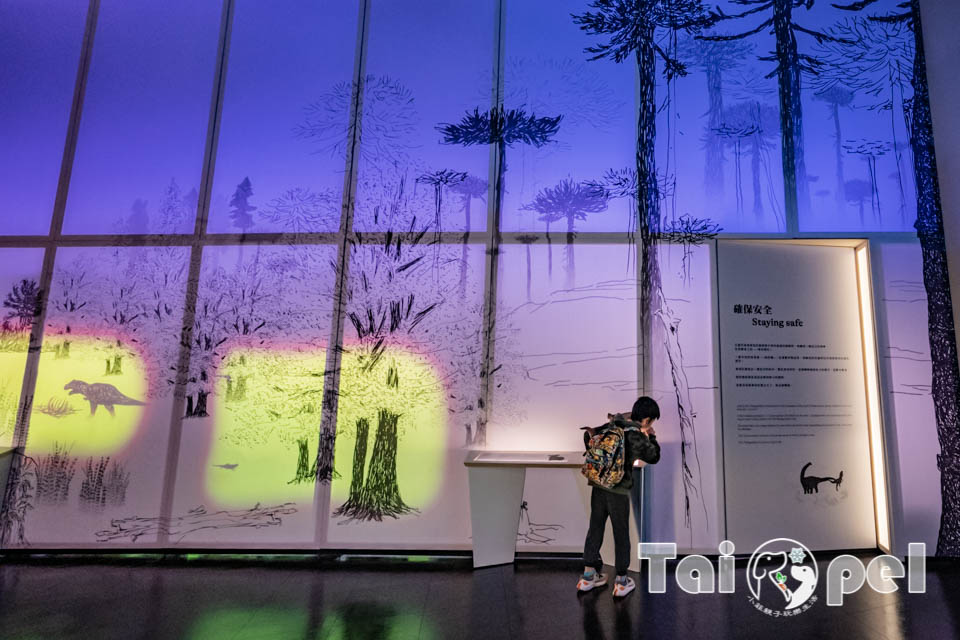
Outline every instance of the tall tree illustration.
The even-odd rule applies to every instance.
[[[732,147],[734,153],[736,205],[737,215],[742,216],[744,209],[743,174],[741,160],[744,153],[744,143],[755,137],[759,129],[750,103],[738,103],[724,111],[721,123],[714,131],[714,135],[726,146]]]
[[[145,234],[150,232],[150,227],[148,207],[147,201],[141,198],[136,198],[131,206],[130,214],[124,223],[125,232],[132,234]]]
[[[718,224],[708,219],[701,219],[685,214],[675,221],[665,226],[662,232],[661,239],[672,244],[679,244],[683,250],[681,270],[682,278],[687,285],[691,282],[691,275],[690,266],[694,248],[703,244],[716,237],[721,229]]]
[[[795,21],[795,10],[812,10],[816,0],[730,0],[733,4],[747,7],[743,12],[727,15],[718,7],[712,15],[717,22],[730,20],[745,21],[755,16],[764,17],[759,25],[741,33],[704,35],[697,36],[705,40],[718,42],[745,39],[767,30],[776,38],[775,50],[758,59],[777,63],[767,77],[777,76],[779,89],[784,195],[787,215],[796,218],[802,213],[808,212],[810,202],[804,150],[801,98],[801,74],[806,73],[816,74],[823,63],[812,55],[799,52],[797,34],[811,36],[816,42],[839,41],[835,36],[802,26]]]
[[[198,298],[191,350],[188,393],[185,418],[208,418],[208,399],[214,388],[216,376],[230,350],[257,342],[265,336],[269,327],[266,316],[274,296],[264,284],[262,275],[257,265],[245,262],[229,273],[220,268],[210,274]]]
[[[638,115],[636,161],[636,207],[641,248],[640,285],[640,323],[643,340],[643,385],[650,385],[653,336],[655,327],[664,335],[666,352],[676,356],[670,358],[671,376],[677,396],[681,441],[681,469],[685,498],[685,521],[690,526],[690,495],[697,492],[687,457],[688,451],[697,452],[689,388],[685,382],[676,324],[670,321],[670,314],[662,291],[656,245],[660,230],[660,182],[655,159],[657,102],[655,95],[658,58],[662,63],[664,76],[669,80],[686,74],[686,66],[658,44],[658,36],[667,31],[695,35],[716,21],[698,0],[679,0],[670,4],[654,0],[595,0],[589,5],[597,11],[573,16],[573,20],[588,34],[607,37],[608,41],[585,48],[593,60],[607,58],[620,62],[635,58],[638,75]]]
[[[766,183],[769,200],[773,216],[780,229],[785,229],[785,223],[777,201],[769,159],[770,153],[775,149],[779,131],[779,119],[776,107],[753,100],[740,104],[739,108],[747,111],[755,131],[748,141],[751,164],[753,201],[752,208],[755,220],[759,223],[764,213],[762,184]]]
[[[442,210],[444,190],[454,185],[462,183],[467,178],[467,173],[454,171],[447,169],[424,173],[417,177],[416,182],[432,186],[434,190],[434,242],[435,246],[434,267],[437,279],[439,279],[439,254],[442,230]]]
[[[538,240],[538,236],[531,234],[522,234],[517,237],[517,241],[524,245],[525,249],[526,279],[526,299],[528,303],[532,301],[531,291],[532,273],[531,245]]]
[[[847,202],[854,204],[858,207],[858,212],[861,223],[864,221],[864,202],[870,200],[872,207],[873,203],[873,186],[871,182],[860,179],[853,179],[845,182],[844,187],[844,197]]]
[[[724,93],[723,80],[724,73],[742,67],[744,58],[752,54],[754,49],[752,43],[733,41],[709,41],[688,36],[679,40],[678,58],[705,73],[708,98],[707,122],[704,129],[705,133],[704,182],[707,196],[722,195],[724,180],[724,142],[715,133],[722,125],[724,109],[723,97]]]
[[[469,235],[472,227],[471,216],[471,206],[474,198],[484,202],[489,186],[487,181],[468,174],[465,179],[455,184],[450,185],[451,190],[461,195],[463,204],[463,210],[465,217],[465,228],[460,267],[460,296],[462,300],[466,295],[466,287],[468,263],[468,249]]]
[[[907,109],[910,72],[914,55],[910,30],[904,22],[885,22],[855,15],[839,22],[828,31],[839,40],[825,42],[814,47],[817,55],[824,63],[813,85],[827,91],[849,92],[858,99],[858,105],[879,113],[888,115],[899,197],[899,212],[901,223],[906,223],[907,198],[902,171],[899,125],[909,128]]]
[[[516,145],[529,145],[539,148],[549,143],[557,134],[563,115],[551,117],[539,117],[522,109],[506,109],[502,105],[481,113],[478,107],[473,113],[468,112],[458,123],[442,123],[437,126],[443,143],[464,146],[493,145],[496,156],[496,179],[493,191],[494,219],[499,222],[502,214],[506,168],[505,157],[507,148]],[[492,348],[495,338],[495,319],[491,313],[485,313],[483,331],[484,354],[493,353]],[[483,446],[486,442],[486,432],[488,419],[486,407],[480,397],[477,428],[473,435],[475,443]],[[488,384],[495,366],[485,355],[480,375]],[[499,234],[501,229],[488,229],[490,233]]]
[[[106,262],[107,272],[101,274],[94,307],[99,325],[102,329],[102,334],[96,337],[97,350],[105,355],[105,366],[104,375],[121,375],[123,359],[132,353],[130,345],[125,342],[136,333],[146,316],[146,306],[134,271],[131,267],[124,268],[125,254],[115,249]],[[144,251],[128,250],[130,253],[143,255]]]
[[[372,188],[381,197],[387,190],[382,187],[399,175],[397,192],[402,192],[407,169],[411,134],[415,132],[418,121],[413,95],[403,84],[389,77],[369,74],[350,82],[338,83],[318,99],[305,107],[305,119],[293,129],[296,136],[309,142],[317,151],[337,158],[348,159],[357,169],[357,193],[366,193]],[[324,373],[324,395],[320,425],[320,442],[317,454],[316,481],[328,483],[333,479],[338,394],[341,365],[341,350],[330,348]],[[335,311],[334,328],[342,326],[344,309],[349,301],[343,296],[350,253],[354,246],[351,238],[343,238],[334,273],[337,284],[333,297]],[[376,222],[384,198],[363,197],[353,202],[354,227]],[[388,225],[393,226],[394,206],[399,198],[387,203],[389,214]],[[360,118],[350,117],[353,110],[361,107]]]
[[[897,5],[898,11],[890,14],[871,16],[870,20],[906,26],[913,34],[914,53],[911,72],[912,97],[909,101],[910,138],[917,189],[917,218],[914,224],[921,246],[924,284],[927,296],[928,325],[932,371],[932,394],[941,452],[936,459],[941,475],[942,510],[936,554],[940,556],[960,556],[960,411],[960,370],[958,366],[955,330],[943,227],[943,213],[939,189],[921,23],[919,0],[907,0]],[[877,0],[862,0],[841,8],[857,11],[875,4]]]
[[[575,255],[574,251],[575,227],[576,220],[585,220],[588,214],[601,212],[607,209],[607,197],[604,191],[593,187],[590,183],[574,181],[568,178],[551,187],[541,190],[532,202],[525,205],[521,209],[538,211],[540,219],[546,222],[549,228],[549,223],[565,220],[567,225],[566,244],[566,288],[571,289],[575,287]]]
[[[61,337],[54,345],[54,350],[57,358],[70,358],[73,327],[85,318],[91,300],[96,298],[92,295],[91,278],[87,278],[89,266],[78,257],[69,262],[56,272],[54,292],[51,299],[54,305],[55,312],[50,320],[51,328],[51,339],[54,334]]]
[[[658,45],[658,36],[668,31],[695,35],[716,22],[700,0],[679,0],[670,4],[654,0],[595,0],[588,5],[597,11],[572,16],[574,21],[588,35],[608,37],[608,41],[584,48],[591,60],[612,59],[617,63],[634,58],[638,73],[638,114],[636,155],[638,228],[641,239],[641,324],[645,341],[651,334],[651,315],[658,311],[653,293],[659,286],[659,269],[654,245],[660,229],[660,197],[655,153],[657,105],[656,92],[657,60],[661,60],[664,75],[669,79],[687,74],[685,64]],[[645,376],[650,367],[645,345]]]
[[[871,190],[871,210],[876,217],[878,222],[882,223],[882,215],[877,178],[877,158],[883,156],[889,151],[890,145],[884,141],[859,139],[861,140],[848,140],[843,143],[843,148],[847,153],[860,156],[868,167],[868,178]],[[863,225],[862,208],[861,209],[861,225]]]
[[[230,209],[230,216],[233,226],[240,230],[241,233],[246,233],[250,228],[254,226],[254,219],[252,214],[257,208],[250,204],[249,200],[253,195],[253,190],[249,177],[245,177],[237,186],[235,191],[229,203]],[[243,263],[243,243],[241,243],[238,255],[238,267]]]
[[[829,112],[830,119],[834,126],[836,188],[835,193],[839,214],[845,209],[844,185],[845,181],[843,155],[843,137],[840,116],[840,108],[850,108],[854,98],[854,93],[844,86],[833,84],[818,89],[814,95],[815,99],[825,103]]]
[[[171,177],[170,182],[165,186],[161,195],[156,222],[150,225],[155,232],[164,233],[181,233],[193,231],[190,222],[194,219],[198,197],[196,189],[192,189],[185,197],[177,181]]]
[[[608,169],[601,179],[589,181],[591,188],[603,190],[608,199],[626,199],[628,203],[628,213],[627,228],[629,245],[626,266],[628,270],[635,267],[634,247],[638,221],[637,204],[638,185],[637,180],[637,172],[635,168],[626,167],[621,169]]]
[[[341,390],[341,394],[352,394],[367,415],[376,411],[377,426],[369,463],[363,483],[348,499],[334,514],[354,519],[379,521],[384,517],[395,517],[413,510],[401,499],[397,474],[397,455],[401,432],[400,421],[403,416],[396,411],[397,399],[402,399],[404,406],[415,406],[422,381],[401,379],[395,352],[405,340],[416,335],[417,329],[440,308],[444,299],[437,293],[428,293],[425,285],[433,278],[428,264],[426,247],[418,242],[411,243],[402,252],[388,238],[382,246],[367,246],[356,258],[355,281],[350,284],[353,308],[347,315],[356,334],[357,373],[354,388]],[[368,431],[361,421],[357,421],[352,480],[363,476]]]
[[[14,284],[11,291],[4,297],[3,307],[8,310],[5,316],[5,320],[15,320],[16,330],[21,331],[29,329],[37,312],[37,304],[39,297],[38,283],[32,279],[22,279],[19,284]]]

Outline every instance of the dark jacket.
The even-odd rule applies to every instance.
[[[648,464],[656,464],[660,458],[660,448],[655,435],[646,436],[640,429],[638,424],[617,416],[607,423],[595,428],[595,432],[600,432],[614,425],[624,428],[626,455],[623,479],[612,488],[599,487],[606,490],[627,495],[633,484],[634,461],[640,460]],[[587,450],[590,438],[589,432],[584,431],[584,445]]]

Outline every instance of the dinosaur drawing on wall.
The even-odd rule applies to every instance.
[[[91,415],[95,415],[98,407],[103,406],[111,416],[115,416],[114,406],[145,406],[144,402],[133,399],[125,395],[112,385],[104,383],[88,383],[78,380],[73,380],[64,386],[64,389],[69,391],[69,395],[81,394],[90,404]]]
[[[841,470],[837,477],[822,477],[806,475],[806,470],[814,463],[808,462],[801,468],[800,481],[805,494],[818,493],[819,491],[818,486],[824,482],[828,482],[834,484],[838,492],[843,479],[843,471]]]

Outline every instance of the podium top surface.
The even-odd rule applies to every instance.
[[[464,462],[465,466],[501,466],[580,468],[583,461],[583,451],[508,451],[486,450],[470,450]]]

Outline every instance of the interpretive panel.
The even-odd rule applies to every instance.
[[[718,277],[727,535],[743,553],[767,540],[781,536],[797,539],[813,549],[864,548],[876,545],[859,303],[855,258],[853,248],[759,243],[719,242]]]

